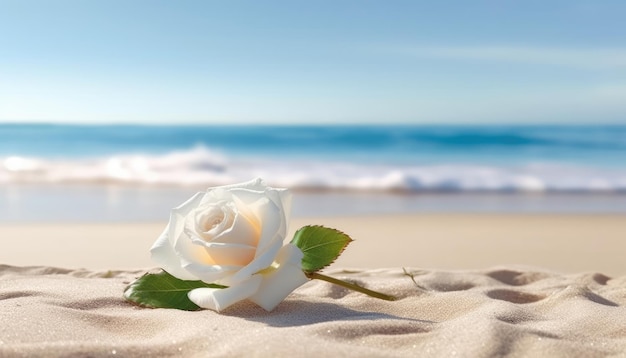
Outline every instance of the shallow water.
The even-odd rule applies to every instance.
[[[371,192],[307,192],[295,191],[293,198],[293,217],[345,216],[372,214],[444,213],[581,213],[590,214],[613,213],[626,213],[626,194],[524,194],[474,193],[448,194],[444,193],[412,194],[402,194]],[[166,221],[169,217],[169,210],[192,196],[199,188],[185,187],[93,185],[35,185],[13,184],[0,186],[0,222],[113,222]]]

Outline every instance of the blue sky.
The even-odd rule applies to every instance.
[[[134,1],[122,0],[90,1],[0,0],[0,121],[4,122],[153,123],[584,123],[626,123],[626,2],[622,1],[340,1]]]

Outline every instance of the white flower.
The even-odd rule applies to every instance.
[[[169,224],[150,250],[153,260],[171,275],[183,280],[196,280],[228,286],[224,289],[202,288],[191,290],[188,295],[191,301],[201,307],[220,311],[241,300],[248,299],[269,311],[279,304],[290,293],[308,280],[301,269],[302,251],[292,244],[282,245],[286,236],[291,200],[291,195],[287,190],[268,187],[260,178],[246,183],[212,188],[196,194],[186,202],[172,210]]]

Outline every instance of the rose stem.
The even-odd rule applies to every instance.
[[[314,272],[312,273],[305,273],[306,276],[311,279],[317,279],[321,280],[344,287],[349,289],[354,290],[373,297],[389,301],[394,301],[397,299],[390,295],[385,294],[367,289],[363,287],[341,280],[321,274]]]

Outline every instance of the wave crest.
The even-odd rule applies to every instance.
[[[124,154],[88,159],[48,159],[33,157],[12,156],[0,158],[0,183],[80,183],[109,184],[192,185],[212,186],[244,181],[256,176],[263,177],[273,185],[297,189],[322,190],[403,191],[416,192],[438,191],[443,192],[484,191],[493,192],[542,192],[561,191],[594,192],[626,190],[626,171],[622,169],[603,169],[579,166],[536,164],[512,167],[458,164],[424,165],[375,165],[307,160],[266,158],[258,159],[229,158],[208,148],[200,146],[184,151],[176,151],[160,155]]]

